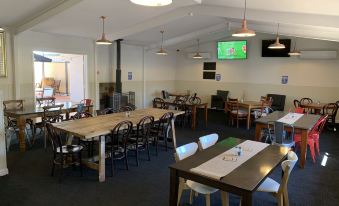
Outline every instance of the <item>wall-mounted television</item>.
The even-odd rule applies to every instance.
[[[268,47],[269,45],[274,43],[275,42],[275,38],[273,41],[273,39],[271,40],[262,40],[262,57],[289,57],[288,53],[290,52],[291,39],[280,39],[279,41],[280,43],[285,45],[285,49],[269,49]]]
[[[219,60],[236,59],[247,59],[247,41],[245,40],[241,40],[239,41],[218,41],[217,44],[217,57]]]

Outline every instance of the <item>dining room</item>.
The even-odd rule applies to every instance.
[[[3,0],[0,6],[0,205],[94,205],[335,205],[339,200],[337,170],[338,145],[339,99],[338,93],[339,3],[331,0],[327,2],[281,2],[279,8],[272,2],[261,0],[224,1],[208,0],[140,0],[120,1],[98,0],[35,1],[23,8],[18,1]],[[82,85],[81,89],[71,91],[67,88],[68,76],[63,77],[59,93],[37,97],[37,84],[48,78],[49,73],[35,73],[44,64],[31,56],[37,51],[48,51],[47,58],[55,58],[53,54],[70,54],[81,57],[81,62],[75,67],[85,73],[74,73],[70,84]],[[64,61],[53,60],[67,71],[68,59]],[[64,93],[78,98],[62,98]],[[13,9],[18,9],[17,14],[13,14]]]

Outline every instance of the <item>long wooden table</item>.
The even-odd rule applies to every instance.
[[[8,110],[4,111],[5,116],[7,116],[12,117],[17,119],[17,126],[19,129],[19,143],[20,151],[23,152],[26,150],[25,135],[26,119],[34,118],[38,117],[42,117],[44,112],[43,107],[44,105],[39,106],[35,105],[24,105],[23,109],[21,110]],[[68,102],[58,102],[60,103],[55,103],[55,105],[59,105],[64,104],[64,107],[62,108],[62,112],[66,114],[66,119],[68,119],[71,112],[75,112],[77,108],[77,104],[76,103]],[[89,105],[91,106],[86,106],[89,110],[90,113],[93,113],[93,105]]]
[[[192,104],[187,102],[186,104],[185,102],[185,106],[190,107],[192,112],[192,118],[191,127],[194,132],[196,128],[196,120],[197,108],[204,108],[204,114],[205,126],[207,126],[208,116],[208,103],[206,103]],[[168,106],[178,106],[178,104],[174,103],[174,100],[171,100],[167,99],[163,101],[165,101],[165,105]],[[160,103],[159,101],[158,103]]]
[[[228,138],[207,149],[170,166],[170,187],[169,206],[176,206],[177,204],[179,177],[191,180],[228,192],[242,196],[242,205],[247,206],[252,205],[252,196],[258,187],[286,157],[288,150],[285,148],[274,145],[270,145],[255,155],[224,177],[218,180],[192,172],[191,169],[200,165],[237,145],[244,141],[237,138]]]
[[[308,132],[312,129],[319,119],[320,117],[319,115],[305,114],[293,124],[296,133],[297,132],[301,132],[301,148],[300,159],[299,163],[301,168],[304,168],[306,158],[307,150],[307,140]],[[255,140],[259,141],[260,139],[260,134],[262,129],[267,127],[268,122],[273,122],[281,118],[287,114],[289,112],[287,112],[276,111],[264,117],[262,117],[256,120],[255,139]]]
[[[301,104],[300,107],[308,109],[313,109],[315,114],[320,114],[322,109],[326,104],[327,103],[311,103],[307,104]]]
[[[247,124],[246,128],[249,129],[250,129],[251,117],[251,111],[252,109],[256,109],[261,108],[262,104],[260,101],[239,101],[238,103],[239,107],[246,109],[247,115]],[[225,108],[227,104],[227,101],[225,101]],[[226,107],[225,110],[226,112]]]
[[[159,120],[161,116],[167,112],[173,112],[175,117],[178,115],[185,113],[183,111],[169,110],[160,109],[152,108],[145,108],[147,109],[142,109],[131,111],[129,117],[126,116],[125,112],[116,113],[98,116],[90,118],[86,118],[77,120],[54,123],[53,125],[55,128],[67,133],[78,137],[82,139],[91,139],[95,137],[99,137],[99,152],[98,163],[96,163],[96,157],[89,162],[84,160],[84,164],[93,169],[98,170],[99,176],[99,181],[104,183],[105,179],[105,160],[106,156],[105,151],[105,135],[109,134],[116,124],[122,121],[127,120],[131,121],[135,127],[142,117],[149,115],[153,116],[155,121]],[[173,140],[174,148],[176,148],[176,142],[175,127],[174,123],[175,119],[173,118],[171,123],[172,135]]]

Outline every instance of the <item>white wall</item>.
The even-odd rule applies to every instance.
[[[0,127],[0,176],[3,176],[9,173],[8,172],[6,157],[6,149],[5,136],[4,123],[3,106],[2,102],[3,100],[3,92],[0,90]]]
[[[84,79],[85,74],[84,73],[84,56],[80,55],[76,55],[78,56],[73,56],[69,64],[68,62],[69,81],[69,85],[71,101],[74,102],[79,102],[85,98],[84,88],[85,84]]]
[[[260,96],[269,93],[287,94],[286,105],[286,109],[292,107],[292,101],[296,98],[309,97],[317,101],[324,102],[331,102],[339,100],[339,60],[307,60],[294,57],[286,58],[265,58],[261,57],[261,39],[273,39],[274,35],[260,34],[253,38],[248,38],[248,60],[226,60],[220,61],[216,60],[216,42],[212,42],[201,45],[201,52],[212,52],[212,59],[205,61],[217,61],[217,67],[216,73],[221,74],[221,81],[209,80],[203,80],[202,77],[204,60],[187,59],[186,52],[182,52],[178,59],[178,64],[176,72],[176,89],[183,91],[189,89],[198,93],[205,101],[210,102],[210,95],[215,94],[217,89],[230,90],[230,96],[240,98],[244,95],[246,100],[258,100]],[[339,43],[333,42],[298,38],[297,41],[298,48],[302,50],[338,50]],[[289,75],[289,81],[287,85],[281,85],[281,75]],[[195,48],[191,48],[186,51],[195,51]]]

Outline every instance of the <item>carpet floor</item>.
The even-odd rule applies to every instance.
[[[98,183],[98,175],[96,171],[85,168],[84,177],[80,177],[80,172],[78,168],[71,168],[65,169],[63,180],[60,184],[57,177],[58,169],[54,178],[50,176],[52,153],[51,148],[43,149],[42,141],[38,142],[25,153],[19,152],[16,144],[11,145],[11,151],[7,153],[7,159],[9,175],[0,178],[0,206],[28,205],[43,206],[63,205],[68,206],[78,205],[85,206],[99,206],[103,205],[122,206],[128,205],[149,206],[163,206],[168,205],[169,187],[169,171],[168,166],[174,162],[173,150],[165,151],[161,148],[159,155],[155,156],[154,149],[151,150],[151,161],[147,161],[147,155],[141,152],[139,168],[137,167],[133,153],[129,156],[130,170],[125,170],[123,162],[118,162],[118,169],[113,177],[107,176],[105,183]],[[308,153],[305,169],[301,169],[297,165],[292,171],[288,186],[290,205],[318,206],[323,205],[339,205],[339,163],[338,159],[339,153],[339,133],[327,130],[321,135],[320,146],[321,154],[314,165]],[[182,145],[196,140],[203,135],[213,133],[219,133],[219,139],[230,137],[249,139],[254,139],[254,129],[245,130],[244,122],[239,129],[227,126],[225,115],[220,111],[210,110],[208,126],[204,127],[202,114],[197,115],[200,123],[194,132],[188,127],[183,128],[179,126],[176,128],[178,145]],[[276,199],[269,194],[256,192],[253,198],[254,205],[277,205]],[[211,205],[221,205],[220,192],[211,195]],[[180,205],[189,205],[189,191],[183,194]],[[205,205],[204,197],[200,195],[194,199],[193,205]],[[270,177],[280,182],[281,171],[278,167]],[[230,194],[230,205],[239,205],[239,197]],[[328,153],[328,160],[325,167],[320,164],[325,153]],[[109,174],[109,161],[107,161],[107,167],[106,175]]]

